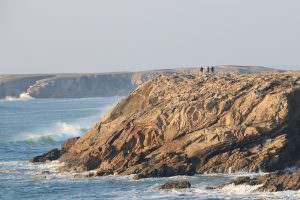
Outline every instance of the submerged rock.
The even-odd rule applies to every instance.
[[[169,182],[168,182],[160,186],[160,189],[179,189],[190,188],[191,186],[190,182],[188,181],[171,181]]]
[[[136,174],[136,178],[156,177],[180,175],[192,175],[196,173],[227,173],[243,171],[247,172],[270,171],[278,170],[300,163],[300,73],[288,73],[244,75],[209,75],[197,76],[189,75],[167,76],[160,76],[141,85],[126,98],[121,101],[92,128],[88,131],[59,159],[66,163],[62,170],[80,172],[90,170],[98,170],[98,175],[117,174],[123,175]]]
[[[254,186],[255,185],[262,185],[255,191],[266,192],[274,192],[288,190],[299,190],[300,188],[300,169],[297,170],[293,172],[285,171],[281,171],[275,172],[268,174],[252,178],[248,177],[240,177],[233,181],[234,185],[240,185],[242,184]],[[225,186],[229,184],[225,184],[221,186],[219,187],[221,188]]]

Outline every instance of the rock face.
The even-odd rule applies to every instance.
[[[29,160],[31,162],[43,162],[56,160],[60,158],[63,154],[68,152],[68,151],[76,142],[79,138],[80,137],[75,137],[67,140],[61,145],[61,149],[56,148],[51,150],[48,152],[41,155],[37,156],[34,157]]]
[[[213,75],[195,76],[191,75],[169,76],[160,76],[153,80],[144,83],[119,103],[100,121],[83,136],[65,153],[59,159],[66,163],[62,171],[75,171],[98,170],[98,175],[117,174],[125,175],[130,174],[136,174],[136,178],[182,175],[192,175],[196,173],[226,173],[242,171],[248,172],[269,171],[279,170],[289,166],[299,166],[300,159],[300,73],[278,73],[265,75]]]
[[[168,182],[160,186],[160,189],[179,189],[190,188],[191,186],[190,182],[186,181],[170,181],[172,182]]]
[[[280,171],[273,173],[268,174],[261,176],[252,178],[248,177],[242,177],[238,178],[232,182],[236,185],[240,185],[242,184],[254,186],[255,185],[262,185],[255,191],[266,192],[274,192],[288,190],[299,190],[300,188],[300,171],[299,169],[293,172],[285,171]],[[219,187],[221,187],[221,188],[225,185]]]

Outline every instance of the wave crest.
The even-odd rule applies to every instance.
[[[34,142],[43,141],[41,142],[63,141],[71,137],[74,137],[82,135],[88,128],[89,127],[83,127],[77,124],[69,124],[65,122],[57,122],[52,128],[46,131],[37,131],[30,133],[26,133],[19,136],[17,138],[18,141],[25,141]]]

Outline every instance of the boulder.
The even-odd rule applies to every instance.
[[[43,162],[57,160],[61,155],[61,150],[60,150],[56,148],[48,152],[41,155],[37,156],[34,157],[29,160],[31,162]]]
[[[42,162],[51,161],[59,159],[62,154],[67,153],[70,148],[74,145],[79,138],[80,137],[75,137],[67,140],[61,145],[61,149],[55,148],[48,152],[38,156],[33,157],[28,161],[33,162]]]
[[[190,182],[188,181],[171,181],[169,182],[168,182],[160,186],[160,189],[179,189],[190,188],[191,186]]]

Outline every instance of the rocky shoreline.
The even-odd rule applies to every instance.
[[[283,170],[287,167],[299,167],[300,159],[300,72],[295,72],[282,73],[241,75],[184,75],[160,76],[142,84],[127,97],[120,102],[95,125],[81,137],[66,142],[59,151],[59,156],[55,158],[66,164],[59,170],[63,171],[80,172],[92,170],[96,170],[95,175],[101,176],[113,174],[125,175],[134,174],[136,179],[152,177],[166,177],[180,175],[193,175],[197,173],[222,173],[245,172],[257,172],[261,171],[273,173],[252,179],[246,177],[240,184],[250,184],[263,185],[258,191],[298,190],[299,174],[297,170],[295,172],[275,171]],[[32,161],[43,161],[47,159],[47,153],[40,157],[32,159]],[[291,181],[281,182],[288,178]]]

